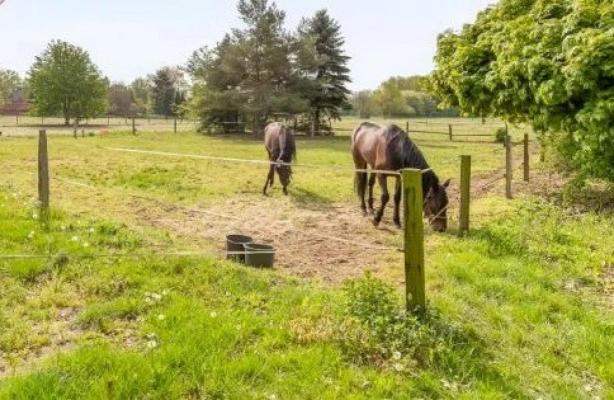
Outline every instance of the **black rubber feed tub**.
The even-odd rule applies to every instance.
[[[227,248],[227,259],[232,260],[238,262],[245,263],[245,245],[253,243],[253,239],[251,237],[243,235],[234,234],[226,236]]]
[[[250,243],[245,245],[245,261],[248,266],[259,268],[273,268],[274,264],[275,253],[275,249],[269,245],[257,244]]]

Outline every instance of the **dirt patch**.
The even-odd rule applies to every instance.
[[[221,257],[224,253],[225,235],[233,233],[248,234],[259,242],[273,245],[277,249],[276,266],[303,277],[316,277],[329,282],[339,282],[351,277],[361,276],[366,269],[378,269],[392,260],[401,260],[402,239],[400,230],[384,222],[380,228],[375,228],[370,219],[362,216],[357,206],[345,205],[329,205],[302,207],[296,204],[291,197],[254,197],[234,198],[210,208],[198,207],[194,208],[170,207],[160,204],[154,207],[139,207],[137,213],[139,220],[148,223],[157,228],[170,231],[183,239],[188,239],[198,246],[216,250]]]

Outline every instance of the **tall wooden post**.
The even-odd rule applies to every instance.
[[[402,172],[404,212],[404,237],[405,269],[406,305],[408,311],[424,311],[426,306],[425,285],[424,244],[423,207],[422,174],[422,170],[412,169],[404,169]]]
[[[78,123],[78,119],[76,118],[75,118],[73,126],[73,134],[74,138],[77,138]]]
[[[529,146],[529,135],[525,133],[524,138],[523,145],[524,143],[524,165],[523,163],[524,171],[524,180],[525,182],[529,182],[530,178],[530,167]]]
[[[470,198],[471,176],[471,155],[462,155],[461,160],[460,194],[460,213],[459,236],[469,231],[470,219]]]
[[[47,143],[47,135],[46,130],[40,130],[39,133],[38,156],[38,188],[39,202],[41,210],[41,220],[46,222],[49,215],[49,200],[50,196],[49,183],[48,150]]]
[[[132,134],[135,135],[136,135],[136,124],[134,116],[132,119]]]
[[[452,141],[453,141],[453,128],[452,124],[449,124],[448,129],[449,127],[449,140]]]
[[[512,146],[511,139],[508,134],[505,139],[506,174],[505,173],[506,183],[506,198],[512,199],[512,177],[513,179],[512,172]]]
[[[409,121],[406,121],[406,132],[409,132]]]
[[[174,133],[177,133],[177,119],[175,116],[174,121]]]

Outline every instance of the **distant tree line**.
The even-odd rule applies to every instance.
[[[459,116],[458,108],[452,107],[441,109],[437,108],[440,100],[428,92],[428,76],[392,77],[385,81],[374,91],[366,90],[353,93],[351,97],[352,108],[351,113],[362,118],[369,118],[373,116],[405,118],[418,117],[455,117]]]
[[[25,79],[13,71],[0,69],[0,106],[28,102],[31,106],[29,113],[38,116],[62,116],[66,125],[81,120],[107,114],[126,118],[154,114],[167,117],[183,115],[189,90],[183,71],[177,67],[164,67],[148,77],[136,79],[129,86],[122,83],[110,83],[93,63],[85,50],[64,41],[55,40],[50,43],[42,54],[36,58]]]

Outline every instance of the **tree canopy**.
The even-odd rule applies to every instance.
[[[234,29],[213,48],[201,48],[195,52],[188,66],[194,83],[191,110],[201,118],[202,127],[223,126],[229,122],[245,123],[258,131],[271,119],[287,118],[301,114],[309,114],[317,127],[322,117],[337,118],[345,105],[348,92],[345,85],[349,80],[346,64],[347,58],[342,51],[343,41],[339,32],[339,26],[325,11],[320,11],[313,18],[304,20],[296,34],[292,35],[284,28],[285,13],[267,0],[240,0],[237,8],[244,26],[240,29]]]
[[[502,0],[479,14],[475,23],[466,26],[458,33],[448,31],[439,36],[435,69],[431,81],[433,89],[447,105],[459,106],[464,113],[500,116],[512,122],[529,122],[540,132],[545,142],[552,143],[568,161],[585,175],[614,180],[614,2],[600,0]]]
[[[24,88],[24,82],[21,78],[17,72],[10,70],[6,70],[0,69],[0,105],[13,101],[16,96],[21,96]]]
[[[183,73],[179,68],[165,67],[157,71],[151,78],[152,85],[151,88],[151,94],[153,101],[153,108],[155,113],[164,116],[175,116],[181,114],[181,105],[185,102],[186,96],[185,81]]]
[[[106,81],[93,63],[85,50],[63,41],[56,40],[51,42],[43,53],[37,57],[29,72],[29,79],[31,94],[35,112],[39,115],[47,115],[62,114],[67,125],[71,118],[80,119],[90,117],[104,111],[106,107]]]
[[[349,58],[344,51],[344,40],[341,34],[341,26],[330,16],[326,10],[319,10],[312,18],[303,20],[298,30],[299,58],[299,67],[302,77],[307,81],[303,85],[306,89],[303,95],[309,102],[311,110],[311,118],[314,122],[313,128],[316,132],[320,132],[320,123],[323,116],[334,119],[339,118],[342,109],[348,106],[348,96],[350,92],[346,86],[350,81],[348,64]]]

